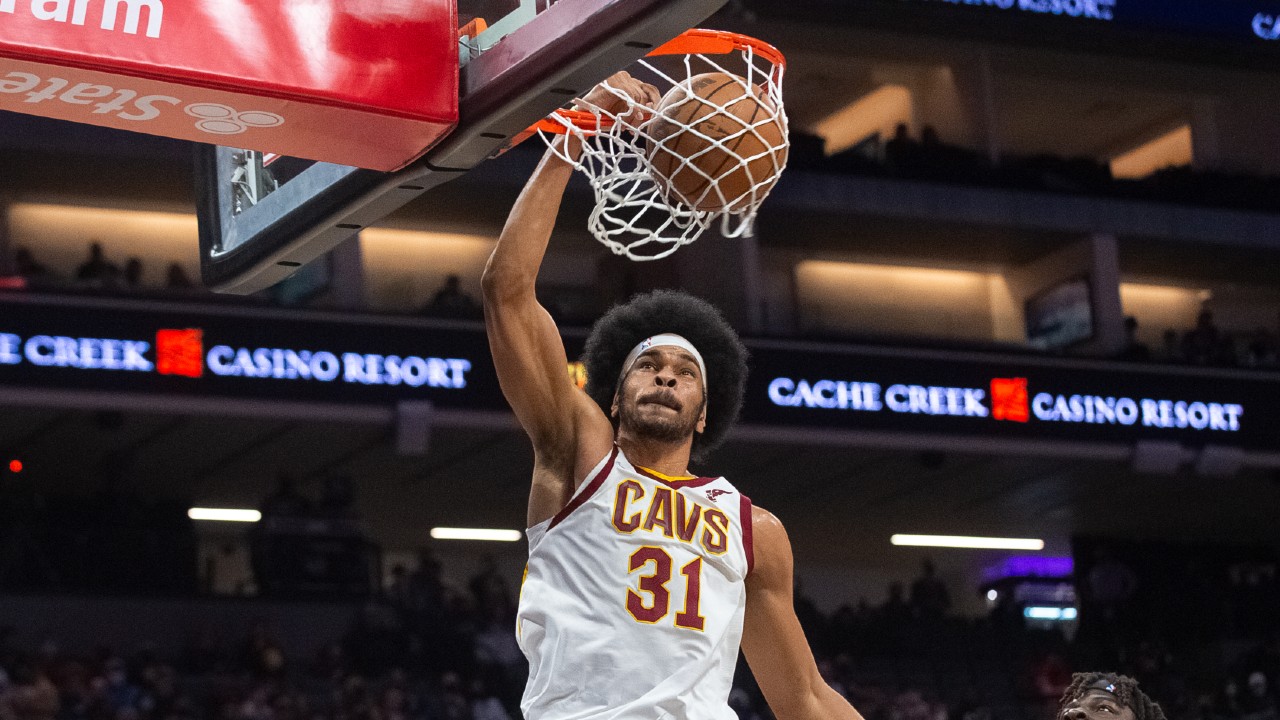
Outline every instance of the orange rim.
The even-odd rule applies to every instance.
[[[786,68],[786,60],[782,53],[769,43],[741,34],[724,31],[694,28],[686,31],[679,36],[648,53],[648,57],[703,54],[708,55],[724,55],[739,51],[749,51],[754,55],[765,59],[778,68]],[[611,127],[615,121],[608,118],[602,118],[591,112],[578,110],[558,110],[551,114],[561,120],[544,119],[536,123],[520,136],[520,141],[537,131],[559,134],[567,134],[568,128],[565,122],[585,132],[598,132]]]
[[[547,132],[557,134],[567,134],[568,128],[564,121],[583,131],[590,132],[595,132],[613,127],[614,120],[606,117],[599,117],[590,111],[576,110],[557,110],[552,115],[563,119],[559,121],[548,118],[541,120],[533,125],[529,130]]]
[[[754,54],[764,58],[776,66],[786,68],[786,59],[779,50],[770,44],[748,36],[730,32],[695,28],[687,31],[674,39],[650,52],[648,56],[652,57],[679,54],[708,54],[715,55],[732,53],[736,50],[750,50]]]

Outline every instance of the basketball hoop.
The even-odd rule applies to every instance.
[[[630,69],[633,75],[658,87],[665,97],[658,111],[640,107],[625,93],[605,85],[625,106],[614,113],[592,106],[557,111],[533,127],[556,153],[588,177],[597,203],[588,220],[588,230],[614,253],[638,261],[665,258],[718,223],[723,236],[733,238],[750,234],[758,210],[787,164],[787,121],[780,90],[786,59],[770,44],[739,34],[694,28],[655,50]],[[700,93],[694,79],[713,76],[731,97],[724,101]],[[575,159],[555,137],[565,135],[577,140],[582,149]],[[668,106],[697,106],[689,118],[686,111],[668,112]],[[739,106],[750,104],[750,115],[744,117]],[[681,147],[681,143],[693,145],[692,153]]]

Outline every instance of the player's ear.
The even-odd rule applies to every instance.
[[[706,404],[704,403],[699,419],[695,427],[695,431],[701,435],[705,430],[707,418],[707,413]]]
[[[610,418],[615,418],[618,416],[619,404],[619,391],[616,392],[611,403],[610,414]]]

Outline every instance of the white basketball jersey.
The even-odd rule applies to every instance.
[[[751,503],[724,478],[667,479],[636,468],[616,449],[595,468],[562,512],[528,530],[530,557],[520,598],[517,625],[519,643],[531,666],[521,708],[527,720],[737,720],[727,703],[739,651],[746,597],[744,582],[752,567]]]

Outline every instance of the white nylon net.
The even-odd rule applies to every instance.
[[[562,126],[557,132],[539,131],[555,152],[588,177],[597,203],[588,220],[588,230],[614,253],[637,261],[661,259],[696,240],[703,232],[718,224],[721,235],[732,238],[750,235],[759,208],[784,170],[788,151],[787,122],[781,91],[783,68],[746,45],[726,54],[692,54],[643,59],[629,72],[665,92],[662,114],[636,112],[637,106],[623,91],[607,88],[626,105],[616,113],[584,106],[595,122],[579,123],[557,113],[549,119]],[[708,73],[722,73],[715,94],[695,94],[691,81]],[[583,148],[576,160],[566,154],[565,146],[578,141]],[[563,144],[556,142],[556,133],[566,133],[571,139]],[[679,110],[687,102],[696,103],[693,112]]]

